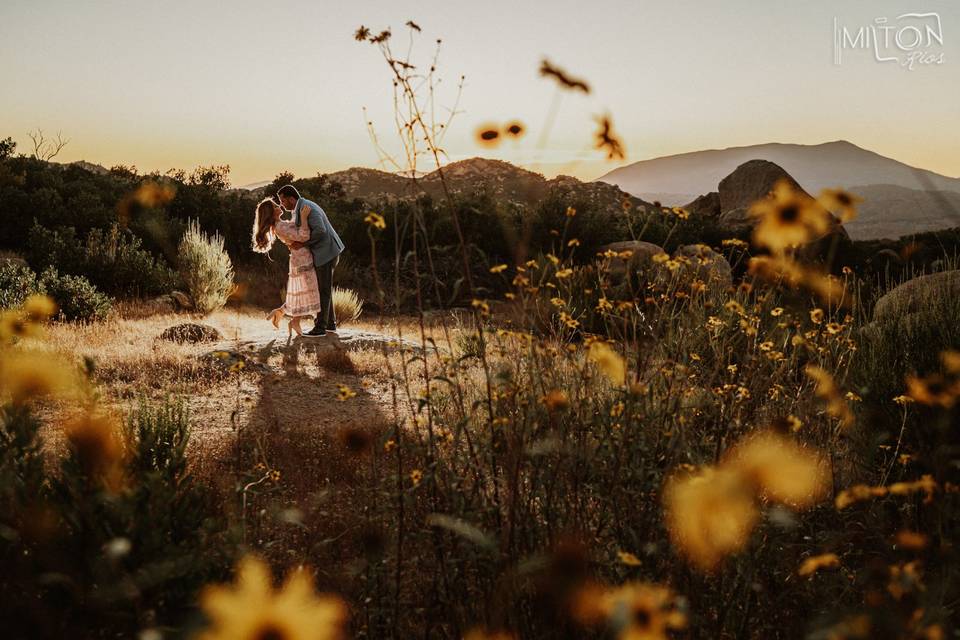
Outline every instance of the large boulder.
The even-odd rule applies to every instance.
[[[779,180],[785,180],[796,190],[805,193],[798,183],[782,168],[770,161],[757,159],[743,163],[721,181],[718,186],[718,197],[720,209],[719,221],[736,233],[742,233],[753,225],[754,220],[750,216],[750,208],[753,203],[768,196]]]
[[[908,314],[924,311],[951,301],[960,300],[960,270],[952,270],[917,277],[907,281],[890,291],[879,299],[874,307],[873,318],[876,321],[896,320]]]
[[[725,257],[704,244],[692,244],[679,247],[674,254],[674,258],[680,260],[683,264],[682,268],[685,274],[691,279],[698,279],[704,282],[715,282],[727,287],[732,284],[732,270],[731,266]]]
[[[719,217],[722,211],[720,197],[718,192],[712,192],[700,196],[690,203],[683,207],[693,216],[708,217]]]
[[[216,342],[222,339],[220,332],[215,328],[208,325],[191,323],[183,323],[168,328],[159,335],[160,339],[179,343],[193,343]]]
[[[622,281],[629,273],[647,269],[652,265],[653,257],[659,254],[665,254],[663,248],[655,244],[637,240],[630,240],[612,243],[599,248],[598,253],[604,260],[609,260],[607,272],[614,282]],[[608,258],[604,256],[612,253],[618,254]]]
[[[718,195],[721,211],[719,217],[720,224],[727,228],[731,236],[737,236],[748,232],[756,221],[750,214],[751,204],[769,196],[778,182],[785,181],[797,192],[803,196],[812,197],[780,166],[770,161],[756,159],[743,163],[721,181],[718,187]],[[832,222],[829,230],[822,236],[812,241],[797,252],[796,257],[803,262],[821,262],[825,256],[836,255],[839,244],[849,244],[849,236],[838,219],[824,209],[824,214],[830,217]]]
[[[766,160],[756,159],[745,162],[719,182],[718,191],[721,211],[725,213],[740,209],[749,209],[752,203],[765,197],[770,193],[779,180],[785,180],[796,190],[805,193],[798,183],[783,169],[779,165]]]

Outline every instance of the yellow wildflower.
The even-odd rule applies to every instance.
[[[382,230],[386,228],[386,224],[385,219],[382,215],[374,212],[370,212],[364,219],[367,224],[376,229]]]
[[[811,576],[822,568],[829,568],[838,567],[840,563],[839,558],[835,553],[826,553],[806,558],[801,564],[797,572],[801,576]]]
[[[335,640],[343,637],[347,611],[345,603],[335,596],[316,595],[310,576],[302,569],[290,573],[280,589],[274,589],[268,565],[254,556],[247,556],[238,563],[236,574],[236,582],[232,585],[208,585],[201,594],[200,604],[212,624],[199,635],[200,640],[253,640],[267,638],[290,640]]]

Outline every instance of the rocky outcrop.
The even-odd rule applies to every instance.
[[[742,164],[720,182],[718,188],[718,193],[721,209],[724,213],[739,209],[748,209],[752,203],[765,197],[770,193],[779,180],[785,180],[796,190],[806,193],[800,186],[784,169],[772,162],[757,159],[748,161]]]
[[[694,216],[707,217],[719,217],[721,213],[721,204],[719,192],[712,192],[700,196],[693,201],[683,207]]]
[[[874,307],[873,316],[874,321],[895,320],[912,313],[923,311],[943,303],[960,299],[960,270],[952,270],[916,277],[898,286],[880,298]]]
[[[719,221],[734,230],[741,232],[752,226],[753,221],[749,214],[750,207],[755,202],[768,196],[778,181],[785,180],[795,189],[805,193],[792,177],[784,170],[774,163],[764,160],[751,160],[739,166],[718,184],[718,197],[720,208]]]
[[[749,211],[753,203],[768,197],[778,182],[785,181],[797,192],[807,197],[811,197],[781,166],[767,160],[755,159],[743,163],[720,181],[717,191],[699,197],[685,207],[694,216],[715,218],[730,237],[747,238],[755,222]],[[836,243],[849,243],[849,236],[839,221],[826,211],[834,222],[830,230],[823,236],[815,240],[798,252],[796,257],[803,261],[819,261],[826,255],[836,252]]]
[[[168,328],[161,333],[159,338],[163,340],[180,343],[189,343],[193,344],[198,343],[215,342],[222,339],[220,332],[215,328],[208,325],[191,323],[183,323]]]
[[[730,286],[732,282],[732,268],[726,258],[709,247],[702,244],[693,244],[679,247],[674,254],[674,258],[679,260],[682,264],[681,268],[689,279],[698,279],[704,282],[715,282],[723,286]]]
[[[648,268],[653,264],[652,260],[654,256],[665,253],[662,247],[648,242],[636,240],[631,240],[612,243],[601,247],[598,252],[598,257],[603,260],[609,260],[607,273],[614,283],[622,281],[629,273]],[[611,251],[619,255],[607,258],[600,256]]]

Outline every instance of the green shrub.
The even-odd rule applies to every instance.
[[[141,240],[129,232],[121,230],[115,225],[107,230],[97,229],[92,230],[85,240],[84,251],[89,278],[100,288],[111,293],[127,295],[144,295],[165,293],[177,287],[177,274],[163,262],[141,247]]]
[[[49,267],[39,276],[27,266],[11,262],[0,265],[0,308],[15,308],[21,306],[28,296],[35,293],[46,293],[57,303],[61,317],[66,320],[96,321],[104,319],[112,307],[112,300],[100,291],[85,277],[60,274],[55,268]]]
[[[4,560],[4,571],[0,579],[0,619],[7,621],[5,631],[12,637],[134,637],[143,628],[163,626],[172,631],[191,618],[197,591],[203,583],[222,576],[231,561],[235,545],[213,494],[193,480],[187,469],[186,449],[190,434],[188,415],[181,404],[168,402],[153,407],[142,403],[129,418],[126,431],[115,425],[125,447],[122,488],[109,492],[88,474],[83,452],[73,448],[56,462],[55,473],[45,472],[39,423],[27,408],[4,407],[0,411],[0,555]]]
[[[216,233],[210,236],[201,231],[198,222],[192,221],[179,244],[178,258],[180,275],[198,311],[202,313],[210,313],[224,306],[233,289],[233,269],[231,261],[225,250],[223,237]]]
[[[0,308],[15,308],[20,306],[29,295],[40,292],[40,285],[33,270],[27,266],[12,262],[0,263]]]
[[[129,232],[122,230],[115,224],[108,229],[92,229],[82,242],[72,227],[50,229],[35,223],[30,232],[30,244],[27,254],[28,263],[40,273],[51,266],[61,273],[84,277],[100,289],[111,294],[128,296],[157,294],[170,291],[176,284],[176,274],[160,260],[142,248],[140,239]]]
[[[40,288],[57,303],[61,317],[66,320],[94,321],[104,319],[112,308],[111,298],[99,291],[89,280],[82,276],[60,275],[55,268],[49,267],[40,277]]]

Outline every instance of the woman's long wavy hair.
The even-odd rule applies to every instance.
[[[252,236],[252,250],[259,253],[269,253],[276,238],[275,234],[273,230],[275,222],[274,213],[275,202],[270,198],[266,198],[257,205],[253,227]]]

